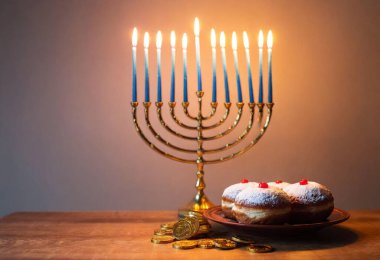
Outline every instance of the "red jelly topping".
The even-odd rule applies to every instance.
[[[301,185],[307,185],[308,184],[308,180],[307,179],[303,179],[298,183]]]
[[[243,179],[242,178],[241,183],[247,183],[250,182],[246,179]]]
[[[280,180],[276,180],[275,183],[278,184],[282,183],[284,181]]]
[[[268,188],[269,187],[267,183],[265,182],[260,182],[259,184],[259,188]]]

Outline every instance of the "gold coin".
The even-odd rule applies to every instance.
[[[186,218],[185,219],[185,220],[191,223],[192,230],[193,234],[193,236],[197,234],[198,231],[200,226],[199,221],[197,218],[192,217],[188,217]]]
[[[197,234],[203,234],[208,233],[211,229],[211,227],[207,225],[200,225],[198,230]]]
[[[188,216],[199,218],[201,218],[199,219],[203,218],[203,214],[197,211],[189,210],[185,212],[184,211],[183,215]]]
[[[230,239],[238,243],[248,244],[252,244],[256,242],[252,240],[251,239],[243,237],[234,236]]]
[[[174,241],[174,237],[170,236],[163,236],[155,235],[151,238],[151,242],[157,244],[159,244],[170,243]]]
[[[176,249],[191,249],[195,248],[198,244],[199,243],[195,240],[184,240],[180,241],[177,241],[172,244],[172,247]]]
[[[164,236],[165,235],[162,231],[161,233],[161,230],[154,230],[154,235],[160,236]]]
[[[214,240],[210,239],[199,239],[198,242],[198,246],[199,248],[208,249],[214,248],[215,246]]]
[[[251,244],[248,246],[248,250],[251,252],[256,253],[265,253],[273,251],[273,250],[272,246],[268,245],[255,245]]]
[[[199,228],[199,223],[197,219],[193,218],[187,218],[181,219],[173,226],[173,235],[176,239],[180,240],[184,240],[190,238],[196,234]]]
[[[200,230],[210,230],[211,229],[211,225],[207,224],[200,224],[199,229]]]
[[[232,249],[237,247],[237,243],[231,240],[222,238],[216,238],[218,239],[214,239],[215,247],[219,248],[220,249]]]
[[[160,225],[161,227],[161,229],[173,229],[173,227],[176,222],[168,222],[170,223],[165,223]]]
[[[173,228],[165,227],[160,227],[161,230],[170,230],[168,231],[173,230]]]
[[[162,236],[166,236],[170,235],[171,236],[173,235],[173,231],[158,229],[160,230],[154,230],[154,235]]]
[[[162,232],[160,233],[165,233],[169,235],[172,235],[173,233],[173,229],[169,229],[161,228],[162,229],[158,229]]]
[[[201,225],[204,224],[208,224],[208,222],[206,218],[204,217],[202,213],[194,211],[188,211],[183,214],[184,217],[193,217],[197,219],[198,219],[198,220]]]

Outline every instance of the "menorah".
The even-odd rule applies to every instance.
[[[247,106],[249,110],[249,119],[241,133],[236,135],[235,139],[215,148],[205,148],[204,144],[230,135],[237,126],[242,124],[241,119],[246,106],[242,99],[240,84],[240,78],[237,65],[237,54],[235,62],[238,90],[238,100],[236,104],[237,112],[231,125],[227,129],[223,126],[231,116],[232,103],[230,102],[226,67],[224,66],[226,94],[226,102],[224,102],[224,112],[220,118],[215,118],[219,107],[215,95],[215,65],[213,61],[213,96],[209,113],[203,113],[203,100],[204,92],[200,86],[202,85],[199,60],[199,43],[196,38],[198,74],[198,90],[196,96],[198,104],[196,113],[192,114],[189,110],[190,103],[187,99],[187,84],[184,80],[184,100],[182,104],[182,116],[178,115],[173,95],[168,103],[168,111],[166,115],[172,122],[167,122],[163,115],[164,104],[161,99],[161,90],[160,73],[158,84],[158,97],[155,103],[158,126],[172,135],[196,143],[196,148],[193,149],[179,146],[163,137],[152,123],[150,109],[152,104],[149,99],[149,78],[145,78],[145,101],[143,105],[145,123],[149,132],[155,138],[151,140],[141,129],[137,114],[139,104],[136,98],[136,57],[137,31],[134,30],[133,65],[133,97],[131,101],[133,121],[136,131],[149,147],[160,154],[175,161],[196,165],[197,169],[196,174],[197,178],[195,187],[197,191],[191,202],[185,207],[199,212],[214,206],[205,194],[204,167],[207,164],[214,164],[224,162],[240,156],[252,148],[264,134],[269,126],[273,111],[271,84],[271,61],[269,65],[269,76],[268,103],[263,103],[262,98],[262,60],[260,60],[259,102],[255,103],[253,97],[250,66],[248,66],[249,72],[250,97]],[[162,145],[182,153],[193,154],[194,159],[188,159],[178,154],[169,153],[167,149],[159,148],[152,140],[156,140]],[[226,151],[244,142],[241,148],[226,155]],[[257,132],[245,142],[256,123],[257,125]],[[225,128],[217,134],[207,135],[207,131]],[[147,55],[147,44],[144,44],[146,52],[145,75],[148,76]],[[186,129],[194,134],[192,135],[184,134],[175,129]],[[209,154],[220,155],[210,159],[203,157]],[[172,95],[174,90],[173,85],[174,77],[172,73]],[[199,28],[195,34],[199,41]],[[249,61],[249,52],[247,52],[247,61]],[[161,49],[161,42],[156,46]],[[187,118],[187,123],[180,118]],[[174,61],[171,71],[174,72]],[[262,58],[262,43],[260,49]],[[195,124],[188,124],[191,120]],[[177,125],[174,129],[171,125]],[[158,42],[162,39],[159,31],[160,38]],[[236,34],[232,37],[236,39]],[[225,65],[225,56],[223,60]]]

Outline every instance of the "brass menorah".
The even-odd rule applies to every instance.
[[[150,115],[151,102],[149,100],[149,84],[147,60],[147,45],[145,45],[146,55],[146,78],[145,82],[146,90],[146,97],[143,103],[145,123],[152,137],[151,140],[142,130],[139,124],[137,113],[139,105],[136,98],[136,87],[135,54],[137,41],[135,38],[134,43],[134,77],[133,81],[134,89],[134,95],[131,104],[132,108],[133,122],[137,132],[147,145],[155,151],[164,156],[175,161],[191,164],[196,164],[197,167],[196,194],[186,208],[197,211],[203,211],[213,206],[213,204],[206,196],[204,190],[206,186],[204,180],[204,166],[207,164],[214,164],[233,159],[243,154],[253,147],[259,141],[266,131],[268,127],[272,116],[274,103],[272,103],[271,76],[271,67],[269,67],[269,77],[268,103],[262,102],[262,69],[260,68],[260,90],[258,103],[253,102],[253,95],[251,95],[247,106],[249,110],[249,119],[243,131],[232,141],[227,142],[222,146],[214,148],[205,148],[205,142],[212,142],[216,140],[230,135],[237,126],[242,124],[242,120],[243,111],[246,106],[242,101],[240,88],[239,98],[236,103],[237,113],[231,125],[226,129],[214,135],[206,135],[207,131],[212,130],[216,130],[224,126],[231,113],[231,108],[232,104],[229,99],[228,82],[225,82],[226,86],[226,101],[224,104],[224,112],[220,119],[214,118],[217,113],[218,104],[215,100],[213,91],[213,99],[210,105],[210,111],[206,114],[202,113],[204,92],[199,86],[201,85],[200,72],[200,64],[198,68],[198,90],[196,94],[198,105],[197,113],[193,114],[188,110],[190,104],[187,100],[187,92],[182,105],[183,116],[179,116],[176,110],[176,102],[171,99],[168,105],[171,123],[167,122],[163,116],[163,112],[164,104],[161,100],[161,89],[160,74],[158,87],[159,93],[157,102],[155,102],[156,114],[161,130],[157,130],[157,126],[153,126]],[[164,138],[160,133],[163,129],[176,137],[190,141],[196,142],[196,148],[186,148],[172,142]],[[155,140],[166,147],[173,149],[181,153],[194,154],[194,159],[188,159],[178,154],[169,153],[166,149],[159,148],[152,140]],[[243,142],[245,142],[245,147],[229,153],[225,152]],[[237,64],[235,63],[237,79],[238,91],[240,86],[240,81]],[[184,134],[175,129],[185,129],[194,133],[193,135]],[[180,119],[183,117],[194,122],[193,126]],[[247,138],[252,129],[259,130],[249,138]],[[219,154],[218,158],[212,155],[210,159],[203,157],[209,154]],[[261,44],[261,56],[262,58],[262,42]],[[249,72],[249,80],[251,80],[250,70]],[[174,62],[171,70],[174,71]],[[162,37],[160,31],[158,36]],[[260,66],[262,65],[262,60],[260,60]],[[226,69],[225,72],[225,81],[226,79]],[[171,127],[175,124],[176,128]]]

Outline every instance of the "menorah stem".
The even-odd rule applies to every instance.
[[[207,198],[204,192],[206,186],[204,180],[204,160],[203,156],[204,152],[203,143],[203,120],[204,118],[202,114],[202,100],[204,93],[203,91],[197,91],[196,94],[198,98],[198,102],[197,125],[197,161],[196,159],[197,167],[197,171],[196,176],[197,174],[196,188],[197,192],[194,198],[187,207],[187,209],[193,210],[201,212],[215,205]]]

